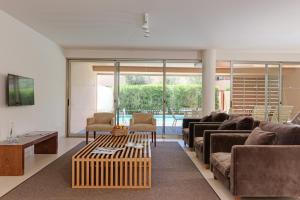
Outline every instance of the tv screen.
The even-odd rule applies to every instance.
[[[32,78],[28,78],[16,75],[8,74],[7,79],[7,102],[8,106],[12,106],[29,105],[34,105],[34,81]]]

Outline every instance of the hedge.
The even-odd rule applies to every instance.
[[[125,85],[121,85],[119,97],[120,107],[121,110],[125,109],[128,113],[147,110],[162,111],[163,86],[160,84],[153,84],[135,85],[131,85],[127,84]],[[201,91],[202,87],[200,84],[178,84],[174,85],[170,85],[166,86],[166,95],[167,105],[168,111],[173,110],[174,112],[178,112],[184,108],[192,108],[201,107],[202,97]],[[218,105],[218,99],[216,96],[216,105]]]

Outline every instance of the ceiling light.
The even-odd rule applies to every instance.
[[[150,33],[149,20],[149,14],[148,13],[144,13],[144,22],[142,26],[142,28],[144,31],[144,37],[150,37]]]
[[[149,28],[149,27],[148,23],[144,23],[142,27],[143,30],[148,30]]]

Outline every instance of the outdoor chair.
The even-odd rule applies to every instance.
[[[272,116],[271,121],[277,123],[275,122],[282,123],[287,123],[292,113],[294,106],[286,105],[281,105],[278,107],[276,107]]]

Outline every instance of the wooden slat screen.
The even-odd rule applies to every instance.
[[[237,113],[248,114],[253,112],[254,107],[260,105],[264,106],[266,97],[268,101],[268,105],[274,107],[279,104],[279,94],[280,96],[279,87],[279,82],[278,77],[274,76],[268,76],[268,87],[267,96],[265,96],[265,74],[258,75],[260,74],[253,75],[241,74],[237,75],[233,75],[232,86],[232,112]]]

